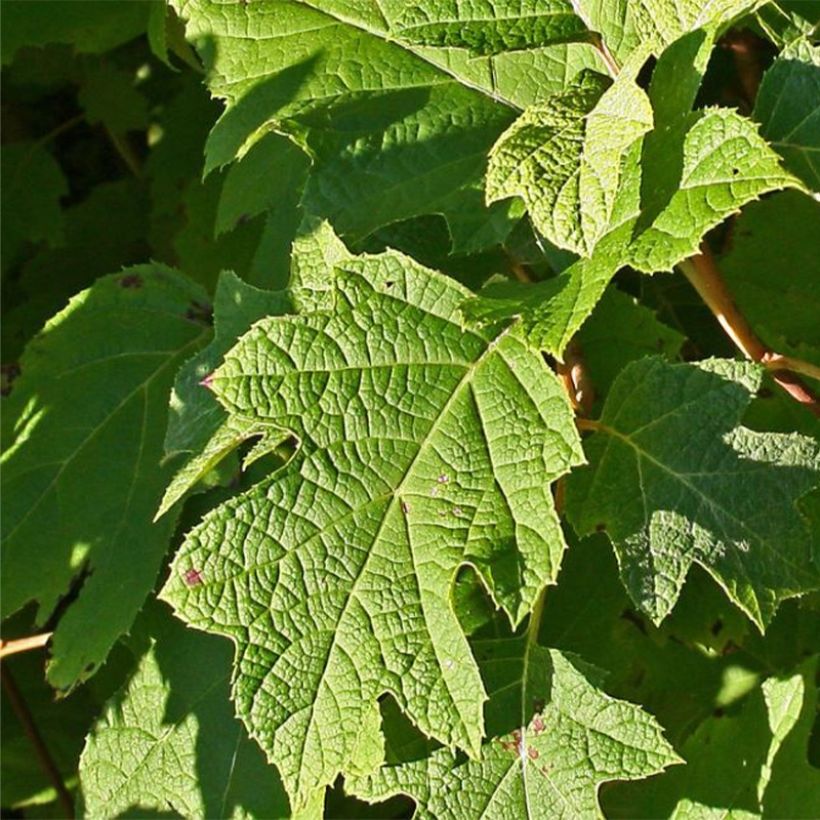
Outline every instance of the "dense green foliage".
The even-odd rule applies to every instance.
[[[816,715],[820,638],[820,434],[815,390],[820,372],[820,9],[811,1],[713,0],[3,0],[2,359],[3,816],[349,818],[817,817],[820,813],[820,722]]]

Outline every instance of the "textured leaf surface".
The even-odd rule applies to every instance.
[[[603,781],[645,778],[678,761],[655,720],[634,705],[612,699],[597,688],[597,671],[560,652],[546,649],[524,639],[475,642],[474,646],[490,696],[486,711],[496,725],[487,727],[493,736],[482,748],[481,760],[463,760],[444,748],[424,759],[388,765],[370,777],[348,782],[354,793],[369,799],[382,799],[395,794],[408,794],[417,802],[416,818],[574,818],[598,815],[597,788]]]
[[[797,175],[814,191],[820,191],[820,47],[803,40],[788,45],[764,76],[756,99],[754,116],[761,124],[761,133],[783,157],[786,166]]]
[[[699,28],[720,27],[761,5],[765,0],[666,0],[575,0],[574,4],[591,29],[600,33],[604,42],[619,62],[624,62],[636,48],[651,43],[657,54],[674,41],[685,34]]]
[[[465,48],[479,56],[540,47],[546,43],[577,38],[588,38],[588,31],[568,0],[504,0],[493,2],[482,0],[417,0],[408,4],[396,21],[394,31],[401,40],[423,45]]]
[[[229,697],[231,668],[230,648],[221,640],[188,630],[157,604],[150,605],[138,621],[133,634],[149,644],[129,682],[112,697],[88,738],[79,766],[86,817],[146,816],[150,813],[173,812],[184,817],[255,817],[268,819],[290,817],[287,799],[275,772],[234,715]]]
[[[516,195],[523,198],[536,228],[555,245],[589,256],[599,240],[610,228],[621,176],[622,160],[628,148],[653,126],[652,110],[647,96],[626,72],[622,72],[608,89],[606,79],[590,72],[582,75],[576,84],[539,106],[528,109],[498,141],[491,152],[487,180],[487,202]]]
[[[732,716],[719,715],[704,721],[683,747],[687,766],[674,769],[645,784],[629,784],[619,787],[615,815],[635,818],[664,816],[709,818],[736,817],[815,817],[820,809],[820,774],[806,759],[808,741],[817,701],[817,691],[813,676],[818,662],[814,657],[791,675],[769,678],[745,699],[739,714]]]
[[[584,67],[600,66],[600,57],[590,44],[541,41],[536,49],[506,54],[474,60],[468,50],[451,46],[431,46],[401,38],[409,31],[398,21],[425,8],[437,17],[447,16],[447,8],[438,4],[408,4],[396,0],[375,4],[285,1],[267,5],[218,3],[211,0],[179,0],[174,4],[187,22],[188,37],[198,44],[209,70],[211,91],[228,102],[227,111],[212,133],[207,146],[207,169],[224,165],[243,153],[270,126],[296,140],[314,159],[303,199],[308,211],[330,218],[337,230],[354,237],[364,236],[380,225],[426,213],[458,213],[460,206],[452,201],[453,193],[481,183],[489,147],[514,117],[514,111],[557,89]],[[453,4],[460,19],[475,18],[482,6],[461,2]],[[498,28],[488,19],[478,38],[486,44],[497,40]],[[579,29],[562,3],[564,19]],[[465,37],[471,23],[458,26]],[[557,39],[567,39],[563,25]]]
[[[336,309],[265,320],[239,342],[213,377],[212,389],[233,416],[283,425],[297,435],[302,448],[288,466],[243,495],[215,510],[188,536],[175,561],[163,595],[191,625],[232,636],[238,647],[234,694],[240,716],[277,765],[297,808],[316,790],[356,764],[359,732],[377,697],[388,689],[418,727],[447,745],[479,751],[484,693],[478,671],[451,607],[450,588],[456,568],[467,560],[477,567],[496,598],[516,624],[526,615],[541,586],[555,579],[564,545],[548,484],[580,461],[580,451],[568,403],[558,382],[539,356],[528,350],[513,328],[484,333],[463,330],[459,308],[469,293],[459,285],[395,253],[337,261],[330,295]]]
[[[81,573],[90,572],[77,596],[64,613],[54,635],[49,677],[54,686],[68,687],[99,665],[118,636],[127,630],[154,582],[174,524],[171,519],[157,526],[150,522],[171,469],[160,467],[168,394],[175,370],[206,338],[206,329],[188,316],[192,301],[205,298],[198,287],[162,266],[143,266],[101,280],[76,298],[30,343],[21,362],[22,373],[4,404],[2,603],[4,617],[33,599],[39,603],[39,623],[44,621]]]
[[[717,359],[699,365],[671,365],[656,357],[635,362],[624,370],[608,395],[597,432],[584,444],[590,467],[574,474],[568,484],[567,515],[581,534],[604,526],[614,544],[624,583],[635,603],[657,623],[672,609],[693,562],[701,565],[721,584],[730,596],[761,628],[769,622],[780,600],[819,587],[820,575],[813,561],[809,533],[794,504],[817,481],[820,453],[813,440],[797,435],[752,432],[738,424],[762,376],[755,366]]]

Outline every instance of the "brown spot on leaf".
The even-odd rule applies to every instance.
[[[539,758],[540,754],[537,748],[532,747],[528,747],[527,752],[528,756],[531,760],[535,760]]]
[[[143,280],[141,276],[137,274],[126,274],[120,278],[119,283],[121,287],[128,289],[137,289],[141,288],[143,284]]]
[[[188,320],[208,326],[213,325],[213,309],[211,305],[194,300],[192,300],[189,305],[185,315]]]
[[[21,375],[21,369],[18,363],[12,362],[3,365],[0,369],[0,395],[7,396],[11,393],[13,382]]]

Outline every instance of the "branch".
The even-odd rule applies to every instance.
[[[13,677],[6,664],[1,664],[0,673],[2,677],[2,684],[13,710],[19,720],[26,735],[32,744],[37,758],[47,777],[57,792],[58,798],[67,818],[74,818],[74,805],[73,800],[51,755],[37,728],[30,711]]]
[[[805,384],[797,373],[815,377],[820,376],[820,369],[811,364],[792,357],[784,356],[768,348],[759,338],[737,307],[728,290],[708,246],[703,242],[700,253],[679,264],[680,269],[715,316],[727,334],[746,357],[767,367],[776,383],[794,399],[805,406],[816,416],[820,417],[820,403],[815,393]]]
[[[565,351],[563,362],[557,362],[556,371],[561,379],[573,405],[574,410],[582,415],[589,415],[594,401],[594,389],[585,366],[580,346],[573,338],[568,344]]]
[[[53,633],[49,632],[8,641],[0,640],[0,659],[4,658],[13,654],[27,651],[45,646]]]

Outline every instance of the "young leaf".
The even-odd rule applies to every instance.
[[[138,619],[133,633],[149,643],[132,678],[111,699],[89,735],[79,764],[85,817],[143,816],[170,811],[185,817],[235,817],[280,818],[290,816],[287,799],[276,774],[234,715],[229,698],[231,667],[229,646],[216,638],[189,631],[154,602]]]
[[[696,365],[673,365],[653,357],[627,366],[611,389],[596,432],[584,445],[591,466],[572,475],[567,486],[567,514],[580,534],[605,528],[615,547],[624,583],[634,602],[658,624],[673,607],[693,562],[703,566],[761,629],[768,624],[780,600],[820,587],[820,572],[813,562],[809,533],[794,504],[816,481],[820,463],[820,450],[812,440],[798,435],[752,432],[738,424],[761,380],[760,367],[724,360],[712,360]]]
[[[610,698],[599,689],[598,672],[570,655],[544,648],[524,638],[475,642],[474,646],[490,696],[487,706],[488,721],[495,721],[493,737],[482,746],[481,760],[463,760],[446,748],[433,752],[429,757],[388,765],[369,777],[346,779],[346,788],[367,800],[381,800],[396,794],[408,794],[417,802],[415,817],[422,818],[537,818],[591,817],[600,814],[596,792],[603,781],[645,778],[680,760],[664,738],[657,722],[637,706]]]
[[[798,176],[814,191],[820,191],[820,48],[802,39],[788,45],[764,76],[755,103],[754,118],[761,123],[761,133],[783,157],[786,167]]]
[[[648,98],[628,72],[622,72],[610,87],[602,76],[587,71],[565,91],[552,97],[543,105],[528,109],[502,136],[491,151],[487,177],[487,201],[491,202],[511,196],[521,196],[526,204],[535,227],[554,244],[589,257],[600,238],[610,229],[621,176],[622,160],[629,147],[652,128],[652,110]]]
[[[283,425],[301,441],[301,450],[286,467],[245,494],[218,507],[185,539],[162,594],[191,625],[233,637],[238,647],[234,695],[239,713],[279,769],[295,807],[355,764],[362,719],[382,692],[391,691],[404,711],[428,735],[476,754],[480,745],[484,693],[478,672],[452,608],[449,591],[458,566],[472,562],[514,624],[526,616],[541,587],[555,579],[565,545],[548,486],[582,458],[570,408],[558,381],[538,355],[529,351],[513,327],[483,332],[463,330],[459,308],[469,293],[455,282],[392,251],[381,256],[341,259],[333,272],[334,309],[265,320],[244,336],[212,378],[211,387],[233,417]]]
[[[69,687],[92,672],[106,656],[118,636],[127,631],[154,582],[175,522],[152,524],[153,513],[172,470],[160,466],[168,394],[176,368],[206,340],[208,330],[190,316],[192,302],[206,298],[197,286],[165,267],[153,265],[137,267],[103,279],[73,299],[28,346],[20,364],[22,372],[4,403],[2,611],[4,617],[33,599],[39,603],[38,623],[43,623],[79,576],[90,573],[62,616],[54,634],[48,678],[55,687]]]

